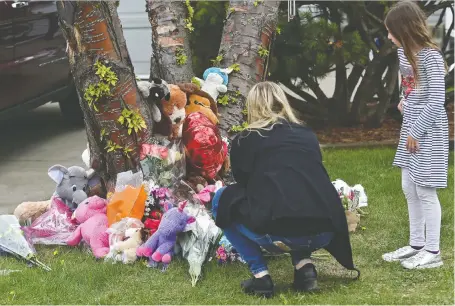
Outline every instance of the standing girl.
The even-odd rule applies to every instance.
[[[405,1],[399,3],[390,10],[385,20],[385,24],[389,33],[388,37],[398,48],[398,52],[403,89],[403,98],[398,106],[403,115],[403,121],[400,135],[400,139],[393,165],[402,168],[402,187],[408,205],[410,228],[410,245],[383,255],[383,259],[387,261],[401,261],[402,266],[408,269],[436,268],[443,264],[440,253],[441,208],[436,189],[447,187],[448,155],[448,124],[447,115],[444,107],[445,97],[445,82],[444,78],[446,71],[445,63],[440,51],[431,38],[427,27],[425,14],[415,2]]]

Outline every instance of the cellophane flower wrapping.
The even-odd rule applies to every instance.
[[[192,286],[194,287],[201,276],[202,266],[206,260],[213,245],[221,234],[221,229],[216,226],[215,223],[205,207],[199,204],[193,204],[187,204],[186,210],[188,214],[195,217],[196,221],[187,227],[187,231],[180,235],[178,241],[182,251],[182,256],[189,264],[189,273],[191,278]]]
[[[143,228],[144,224],[139,219],[126,217],[115,223],[110,226],[107,231],[109,235],[109,246],[111,247],[110,252],[106,256],[104,260],[107,261],[113,261],[113,262],[117,261],[117,253],[112,248],[116,243],[125,239],[125,234],[128,229],[135,228]]]
[[[214,124],[203,114],[199,112],[195,112],[188,115],[184,122],[183,127],[182,139],[184,144],[187,161],[190,165],[193,171],[210,180],[214,179],[221,168],[227,155],[227,143],[223,141],[218,127]]]
[[[173,198],[177,201],[184,199],[189,200],[185,208],[185,212],[196,219],[196,221],[188,225],[183,233],[180,234],[177,241],[178,247],[181,251],[182,256],[189,264],[189,272],[193,288],[201,276],[202,266],[206,260],[216,242],[221,235],[221,229],[216,226],[211,214],[202,203],[192,196],[196,194],[194,190],[183,182],[179,182],[172,191]]]
[[[142,172],[133,173],[131,170],[117,175],[115,190],[114,194],[110,198],[107,207],[108,224],[110,226],[126,217],[135,218],[141,220],[144,214],[145,205],[147,197],[146,188],[143,182]]]
[[[143,180],[143,175],[140,171],[133,174],[132,170],[120,173],[117,174],[115,189],[115,192],[121,192],[126,189],[128,185],[129,186],[136,188],[140,188],[143,183],[144,179]]]
[[[0,250],[4,251],[17,257],[27,260],[27,262],[35,265],[42,268],[46,271],[51,271],[51,268],[47,266],[38,260],[36,254],[33,244],[30,240],[26,238],[17,219],[14,215],[0,215]]]
[[[0,215],[0,251],[7,253],[23,258],[28,258],[32,255],[36,254],[34,247],[30,240],[25,237],[22,230],[18,220],[14,215]]]
[[[163,214],[168,210],[173,207],[180,202],[174,194],[172,190],[176,190],[180,184],[179,182],[175,183],[171,188],[166,187],[162,187],[158,185],[151,179],[150,179],[146,188],[147,192],[147,199],[145,205],[144,216],[142,220],[144,225],[144,230],[149,238],[153,233],[157,231]]]
[[[24,226],[22,229],[25,235],[33,244],[56,245],[66,245],[67,240],[77,228],[77,224],[76,221],[71,219],[72,212],[68,206],[66,206],[60,198],[54,196],[51,200],[51,205],[49,210],[39,217],[29,226]]]
[[[134,228],[143,228],[143,224],[140,219],[126,217],[110,226],[107,231],[109,235],[109,245],[111,246],[115,244],[116,242],[123,241],[125,237],[125,233],[127,229]]]
[[[166,139],[161,139],[157,144],[143,144],[141,149],[140,160],[141,165],[144,175],[144,179],[148,181],[151,180],[158,185],[162,187],[170,187],[181,179],[186,175],[186,164],[183,144],[180,139],[170,141]]]

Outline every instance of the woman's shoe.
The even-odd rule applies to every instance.
[[[310,263],[305,265],[301,268],[297,270],[296,268],[294,271],[294,281],[293,286],[294,290],[304,292],[312,292],[319,291],[319,288],[317,284],[317,272],[315,266]]]
[[[258,278],[253,277],[253,278],[245,281],[241,283],[241,287],[243,288],[244,292],[248,294],[252,294],[260,296],[267,298],[271,298],[273,296],[274,290],[274,285],[270,275],[265,275],[264,277]]]

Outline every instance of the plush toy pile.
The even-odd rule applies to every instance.
[[[84,245],[90,249],[93,256],[108,262],[130,264],[142,258],[146,259],[148,267],[166,269],[176,255],[180,255],[189,262],[193,286],[200,275],[202,265],[211,249],[215,248],[222,232],[215,224],[210,212],[202,200],[206,190],[221,187],[220,172],[228,169],[228,144],[222,138],[217,125],[219,121],[216,101],[218,94],[227,91],[228,75],[231,71],[227,69],[209,68],[199,80],[202,87],[192,83],[170,84],[163,80],[153,78],[150,82],[138,81],[139,90],[151,107],[154,124],[153,143],[144,143],[140,149],[141,172],[134,173],[130,171],[118,174],[114,193],[107,194],[102,180],[91,167],[90,152],[88,146],[81,156],[88,170],[75,166],[67,168],[60,165],[53,165],[47,173],[56,184],[56,189],[50,200],[38,202],[24,202],[17,207],[14,213],[21,224],[25,237],[33,244],[64,245],[73,246]]]

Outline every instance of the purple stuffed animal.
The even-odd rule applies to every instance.
[[[160,261],[164,264],[164,270],[171,261],[175,244],[177,238],[177,234],[181,232],[185,229],[186,225],[194,222],[195,218],[187,215],[183,210],[187,203],[185,200],[176,207],[170,209],[164,213],[157,231],[142,245],[138,248],[136,254],[140,257],[149,257],[148,267],[156,267]]]

